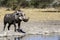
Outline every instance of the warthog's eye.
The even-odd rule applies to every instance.
[[[15,14],[18,15],[19,15],[19,13]]]
[[[22,13],[21,16],[23,16]]]

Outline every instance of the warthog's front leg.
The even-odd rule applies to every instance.
[[[18,30],[20,30],[20,28],[21,22],[18,22]]]
[[[14,31],[16,32],[16,24],[14,22],[14,29],[15,27]]]
[[[18,32],[26,33],[20,28],[21,22],[19,22],[18,25],[18,30],[17,28]]]

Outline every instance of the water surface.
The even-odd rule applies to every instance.
[[[0,40],[60,40],[60,36],[58,35],[48,36],[36,35],[27,35],[25,36],[21,36],[23,37],[18,36],[14,36],[6,37],[0,37]]]

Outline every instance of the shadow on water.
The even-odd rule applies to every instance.
[[[35,35],[29,35],[25,36],[21,36],[23,37],[17,36],[5,37],[1,38],[3,37],[0,37],[0,40],[60,40],[60,36],[58,35],[51,36],[47,36]]]

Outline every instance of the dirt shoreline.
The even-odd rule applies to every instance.
[[[43,34],[43,35],[46,35],[46,34],[49,35],[49,34],[56,34],[57,33],[60,34],[60,21],[44,21],[44,22],[41,22],[41,21],[40,22],[32,22],[32,21],[27,22],[27,23],[23,22],[21,23],[21,29],[26,32],[26,34]],[[22,35],[21,33],[18,32],[14,32],[14,28],[13,25],[10,27],[10,31],[7,30],[7,26],[6,28],[5,31],[3,31],[3,26],[5,26],[3,25],[3,22],[0,22],[0,37],[2,35],[4,36],[5,33],[8,33],[9,36],[10,34],[13,35],[15,33],[16,36],[18,34],[18,35]],[[1,31],[3,34],[1,34]],[[7,25],[8,25],[8,24]],[[24,35],[24,34],[23,35]]]

